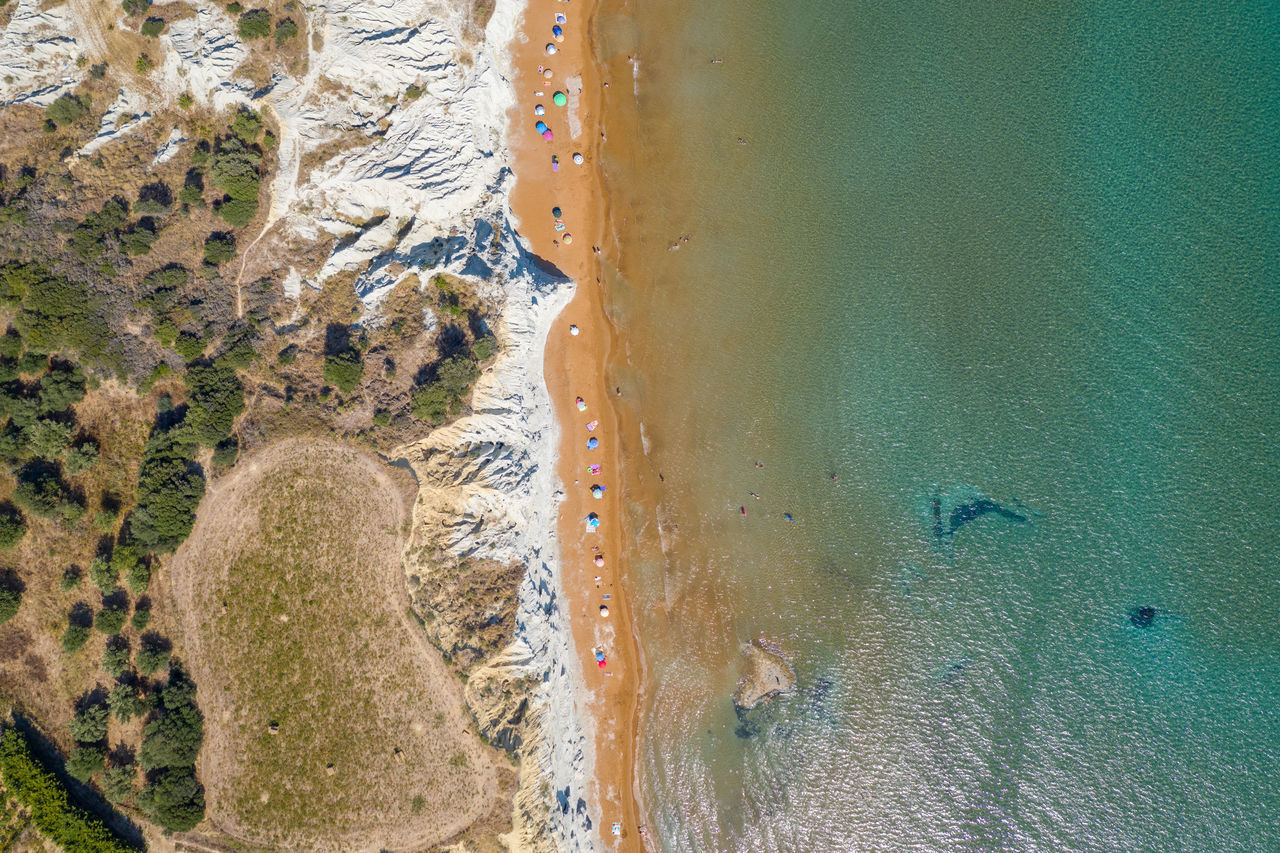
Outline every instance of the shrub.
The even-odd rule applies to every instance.
[[[233,235],[218,232],[210,235],[204,243],[204,258],[207,263],[220,264],[232,260],[236,254],[236,242]]]
[[[151,0],[122,0],[122,5],[126,14],[130,16],[138,16],[146,13],[149,9],[151,4]]]
[[[99,457],[98,445],[91,441],[87,441],[82,444],[69,450],[64,461],[64,469],[69,476],[78,476],[88,471],[96,465]]]
[[[475,363],[464,355],[458,354],[447,359],[437,368],[435,381],[419,388],[411,399],[411,406],[414,416],[432,423],[440,423],[449,415],[453,406],[469,393],[471,386],[479,372]]]
[[[229,14],[238,15],[243,11],[243,5],[235,0],[231,0],[233,1],[227,4],[226,9]]]
[[[116,635],[109,640],[105,650],[102,665],[104,670],[114,677],[119,678],[129,669],[130,661],[130,649],[127,639]]]
[[[157,236],[156,232],[144,227],[137,227],[119,236],[121,249],[128,255],[136,257],[148,254]]]
[[[233,466],[238,457],[239,448],[238,441],[235,437],[231,436],[215,445],[212,461],[213,465],[217,468],[225,470]]]
[[[243,386],[234,370],[224,367],[212,366],[208,367],[193,367],[188,370],[186,380],[189,390],[186,423],[190,435],[202,445],[212,447],[228,436],[236,419],[244,410]]]
[[[381,427],[389,426],[392,420],[392,413],[386,409],[379,409],[374,412],[372,419],[374,425]]]
[[[159,36],[164,29],[167,23],[162,19],[158,18],[148,18],[141,26],[140,31],[143,36],[152,37]]]
[[[135,63],[135,69],[138,74],[148,74],[154,67],[154,61],[146,54],[144,53],[139,55]]]
[[[409,100],[416,100],[422,95],[422,88],[416,84],[410,84],[405,91],[405,97]]]
[[[65,92],[46,108],[46,118],[58,126],[63,126],[73,123],[85,114],[90,104],[90,99],[88,95],[78,97]]]
[[[11,506],[0,505],[0,549],[10,549],[16,546],[23,538],[27,529],[25,519],[21,513]]]
[[[186,361],[190,362],[202,355],[206,346],[204,339],[198,335],[185,331],[179,334],[174,343],[174,350],[180,354]]]
[[[0,335],[0,356],[10,359],[14,359],[20,356],[24,347],[24,342],[19,332],[13,328],[9,328],[2,337]]]
[[[76,566],[69,566],[63,573],[60,583],[60,590],[64,592],[70,591],[78,587],[81,581],[81,574],[79,570]]]
[[[146,591],[149,586],[151,575],[151,570],[147,563],[139,561],[130,568],[126,577],[126,584],[131,592],[135,594],[140,594]]]
[[[363,373],[363,362],[359,353],[351,348],[335,355],[326,356],[324,363],[323,373],[325,381],[331,383],[344,393],[349,393],[358,385]]]
[[[126,723],[136,717],[144,715],[149,708],[149,704],[133,685],[119,684],[108,695],[107,703],[112,715],[122,723]]]
[[[112,563],[102,558],[96,558],[90,563],[88,574],[91,581],[102,593],[107,594],[117,587],[119,575],[119,568]]]
[[[151,611],[149,602],[143,599],[136,604],[131,623],[135,631],[141,631],[145,629],[149,622]]]
[[[262,131],[263,125],[261,117],[257,112],[245,107],[241,107],[233,119],[231,126],[233,133],[246,143],[254,143]]]
[[[105,763],[105,753],[100,747],[92,746],[78,746],[72,752],[66,762],[66,769],[69,775],[82,783],[86,783],[95,774],[103,770]]]
[[[177,102],[179,108],[185,111],[190,110],[193,104],[193,97],[190,92],[184,92],[178,95]]]
[[[53,843],[68,851],[94,851],[98,853],[129,853],[130,849],[102,823],[72,804],[66,790],[54,775],[34,757],[26,737],[11,726],[0,737],[0,772],[7,794],[26,809],[34,826]]]
[[[91,294],[85,284],[52,274],[37,265],[25,265],[26,292],[14,324],[30,348],[42,352],[55,352],[64,348],[74,350],[92,358],[102,355],[106,343],[113,338],[99,300]],[[111,225],[112,218],[104,212],[112,208],[123,210],[109,202],[103,209],[102,215],[91,215],[86,221],[97,217],[88,232],[98,253],[102,248],[98,231]],[[71,244],[74,253],[77,236],[85,226],[83,222],[72,235]]]
[[[88,627],[81,625],[73,624],[69,624],[62,637],[61,642],[61,646],[64,652],[71,654],[83,648],[90,636],[90,631]]]
[[[23,509],[41,517],[58,518],[68,525],[73,524],[83,515],[84,509],[78,498],[70,493],[55,467],[43,462],[33,462],[24,467],[19,474],[19,483],[13,494],[13,502]]]
[[[144,548],[159,553],[171,552],[189,535],[194,521],[194,513],[205,491],[205,480],[199,468],[190,458],[194,448],[179,430],[155,434],[145,448],[139,476],[137,506],[132,516],[131,537]]]
[[[123,804],[134,794],[134,784],[137,773],[133,764],[128,765],[116,766],[107,769],[100,780],[100,786],[105,797],[113,804]]]
[[[66,410],[85,398],[86,383],[83,371],[79,365],[74,365],[63,362],[55,362],[50,368],[48,373],[39,380],[39,393],[40,410],[45,413],[58,413]]]
[[[108,705],[98,703],[89,705],[80,710],[68,724],[69,729],[73,738],[77,743],[86,744],[93,744],[101,742],[106,738],[108,726]]]
[[[150,675],[169,665],[171,653],[171,644],[166,638],[154,632],[150,632],[142,636],[136,660],[139,671],[146,675]]]
[[[217,208],[218,215],[235,227],[242,227],[252,219],[257,210],[260,181],[258,166],[262,157],[237,136],[229,136],[220,141],[209,170],[209,175],[213,185],[225,193],[226,197]]]
[[[296,36],[299,31],[295,22],[290,18],[284,18],[276,23],[274,34],[277,46],[283,45],[284,42]]]
[[[491,335],[486,334],[476,339],[472,348],[474,356],[478,362],[485,362],[496,352],[497,348],[496,339]]]
[[[105,606],[95,615],[94,624],[95,628],[104,634],[115,635],[120,633],[127,619],[127,615],[123,607],[114,604]]]
[[[7,622],[15,616],[20,607],[22,594],[19,590],[10,587],[6,586],[0,586],[0,624]]]
[[[138,805],[155,823],[172,832],[184,832],[198,825],[205,815],[205,802],[203,789],[190,767],[159,774],[154,782],[145,787],[138,797]]]
[[[241,14],[238,20],[237,29],[241,39],[248,40],[268,37],[271,32],[271,17],[269,11],[262,9],[253,9]]]
[[[435,424],[441,423],[448,415],[449,399],[442,386],[431,384],[420,388],[415,391],[411,399],[411,410],[414,417]]]

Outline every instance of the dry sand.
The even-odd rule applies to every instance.
[[[511,206],[532,249],[578,283],[576,296],[552,326],[546,350],[545,376],[562,435],[559,469],[566,495],[560,514],[562,575],[577,648],[584,672],[587,725],[594,727],[595,758],[593,804],[598,810],[598,830],[605,845],[618,850],[645,850],[639,828],[644,822],[634,783],[635,739],[643,665],[631,621],[621,493],[624,485],[614,389],[606,385],[605,368],[616,346],[616,335],[605,314],[595,246],[602,245],[607,210],[595,156],[601,140],[602,79],[590,46],[590,24],[595,2],[566,3],[555,0],[529,0],[521,30],[528,41],[514,45],[516,104],[510,138],[517,178]],[[534,105],[543,104],[555,140],[545,141],[535,131]],[[551,32],[557,12],[567,15],[563,42],[555,43]],[[565,232],[555,232],[552,207],[561,206]],[[598,646],[608,658],[607,669],[596,668],[592,652]],[[584,521],[590,512],[599,513],[600,529],[589,532]],[[593,499],[589,490],[593,482],[607,487],[603,499]],[[566,108],[552,104],[556,90],[569,96]],[[593,565],[593,545],[606,558],[603,569]],[[590,452],[585,444],[592,435],[600,440],[600,447]],[[603,466],[597,478],[586,472],[592,462]],[[539,65],[553,70],[549,81],[538,73]],[[621,838],[611,835],[613,822],[621,822]],[[586,400],[587,411],[577,411],[576,396]],[[571,160],[576,151],[586,159],[580,167]],[[546,44],[556,43],[557,54],[546,55]],[[552,171],[552,155],[560,157],[559,171]],[[592,419],[600,422],[592,433],[584,425]],[[600,604],[608,604],[610,616],[600,616]],[[574,238],[571,246],[563,243],[566,232]],[[571,324],[581,329],[577,337],[570,335]]]

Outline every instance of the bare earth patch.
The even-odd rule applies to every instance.
[[[165,572],[182,619],[183,640],[206,719],[206,739],[200,762],[212,824],[231,836],[275,850],[416,850],[452,837],[488,813],[498,792],[494,764],[463,715],[461,690],[409,614],[401,558],[408,511],[406,497],[377,459],[346,446],[320,440],[292,439],[249,456],[209,489],[192,534]]]

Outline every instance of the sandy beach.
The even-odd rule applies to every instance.
[[[516,97],[511,137],[516,177],[511,203],[522,233],[535,252],[577,283],[576,296],[552,326],[545,355],[545,376],[561,432],[559,473],[567,496],[560,509],[561,562],[574,639],[585,676],[584,716],[595,748],[594,791],[589,806],[600,815],[597,829],[605,845],[618,850],[645,850],[640,828],[644,822],[634,785],[635,741],[642,661],[633,631],[621,495],[624,484],[616,390],[606,383],[605,369],[617,343],[604,309],[596,247],[603,246],[607,210],[596,156],[603,139],[600,129],[603,83],[591,51],[590,24],[595,2],[566,3],[555,0],[530,0],[520,29],[527,41],[513,45]],[[554,138],[546,141],[534,127],[540,119],[548,125]],[[564,16],[562,41],[552,35],[558,14]],[[595,531],[586,525],[588,513],[597,513],[601,523]],[[603,652],[607,666],[597,667],[593,651]],[[560,208],[564,230],[556,230],[555,206]],[[591,486],[604,486],[603,497],[593,498]],[[555,105],[557,91],[565,94],[565,106]],[[599,439],[599,447],[588,450],[588,438]],[[576,166],[573,155],[581,153],[584,163]],[[589,465],[600,465],[599,474],[590,474]],[[534,113],[539,103],[546,111],[542,117]],[[602,568],[595,564],[597,554],[605,558]],[[612,834],[617,821],[622,834]],[[587,407],[579,411],[579,396]]]

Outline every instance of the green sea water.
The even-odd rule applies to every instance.
[[[659,505],[632,504],[637,622],[649,664],[639,773],[653,832],[665,850],[1280,851],[1280,10],[1275,3],[913,3],[836,0],[640,0],[604,8],[598,23],[601,56],[639,62],[629,119],[639,127],[633,146],[604,156],[622,255],[608,282],[612,313],[624,337],[614,376],[644,428],[645,484],[659,491]],[[736,714],[730,698],[742,668],[741,643],[763,635],[795,662],[797,686],[760,710]]]

